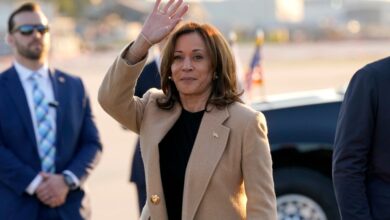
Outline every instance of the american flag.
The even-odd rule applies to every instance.
[[[246,74],[246,89],[249,94],[251,94],[251,91],[255,85],[257,87],[263,85],[264,81],[263,71],[262,62],[261,50],[263,43],[264,39],[264,35],[263,32],[258,32],[256,41],[255,50],[249,66],[248,70]],[[258,95],[260,94],[255,94]]]

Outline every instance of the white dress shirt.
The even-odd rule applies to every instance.
[[[44,94],[45,98],[49,103],[55,101],[52,84],[49,75],[48,65],[45,65],[36,71],[28,69],[15,61],[14,66],[18,74],[20,80],[22,84],[27,100],[33,124],[36,140],[38,144],[38,127],[35,112],[33,96],[32,92],[33,90],[33,85],[30,78],[32,74],[36,72],[40,75],[36,80],[40,89]],[[56,116],[56,109],[50,106],[49,108],[48,118],[52,126],[54,134],[56,134],[56,124],[55,120]]]
[[[16,70],[20,80],[26,96],[29,109],[33,125],[35,136],[38,144],[38,127],[36,118],[32,90],[33,92],[33,85],[30,78],[34,72],[38,73],[42,77],[38,77],[37,82],[39,87],[44,94],[46,100],[50,103],[55,103],[56,101],[54,95],[52,83],[49,74],[49,69],[47,64],[44,65],[39,69],[35,71],[29,69],[14,61],[14,66]],[[26,189],[26,192],[33,196],[37,188],[42,181],[42,177],[38,174],[29,185]],[[49,107],[48,118],[51,123],[54,134],[56,134],[56,111],[55,107]],[[78,187],[79,183],[78,178],[70,171],[66,170],[65,172],[71,176],[74,180]]]

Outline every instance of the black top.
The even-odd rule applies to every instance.
[[[184,183],[186,167],[195,141],[204,111],[192,113],[183,109],[179,118],[170,130],[159,144],[160,165],[160,169],[163,189],[166,202],[167,211],[169,220],[180,220],[181,218]]]

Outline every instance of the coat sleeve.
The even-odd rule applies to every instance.
[[[99,89],[98,100],[103,109],[117,121],[139,135],[140,124],[141,124],[144,108],[146,104],[146,99],[142,99],[134,95],[134,89],[138,78],[146,62],[146,57],[141,61],[133,65],[128,64],[126,60],[123,58],[130,46],[127,46],[116,59],[109,69]]]
[[[368,167],[368,156],[372,142],[372,138],[375,125],[378,92],[377,92],[375,79],[372,73],[367,71],[367,67],[355,73],[348,87],[340,112],[336,132],[333,156],[333,178],[336,196],[341,215],[343,219],[366,220],[372,219],[370,215],[370,210],[367,198],[365,182],[366,180],[366,174]]]
[[[69,170],[78,177],[81,182],[84,182],[89,175],[92,170],[97,164],[100,158],[102,150],[102,144],[101,144],[98,130],[94,121],[94,116],[93,116],[89,98],[85,90],[81,79],[78,79],[82,92],[83,113],[82,121],[77,143],[77,152],[74,156],[69,164],[66,169]]]
[[[242,168],[243,172],[244,182],[247,199],[246,215],[248,220],[277,220],[276,203],[276,199],[274,190],[274,186],[272,170],[272,162],[267,135],[267,130],[266,121],[264,115],[258,112],[253,120],[249,120],[244,134]]]
[[[0,134],[0,183],[5,185],[11,189],[19,195],[23,194],[28,186],[31,182],[39,173],[29,166],[24,163],[12,152],[5,146],[2,140],[2,134]]]

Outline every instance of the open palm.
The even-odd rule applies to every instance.
[[[147,40],[152,44],[158,43],[168,35],[182,19],[188,10],[188,4],[183,4],[183,0],[170,0],[166,5],[162,6],[161,4],[161,0],[156,0],[153,10],[145,22],[142,29],[142,33]]]

